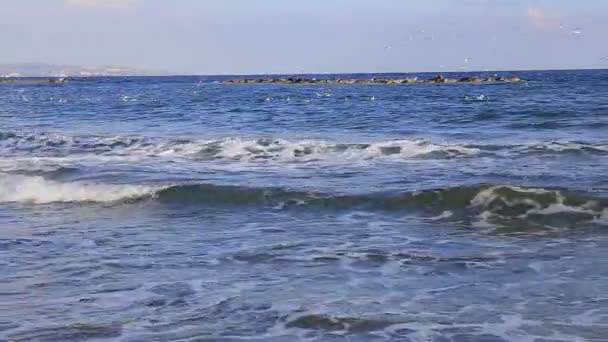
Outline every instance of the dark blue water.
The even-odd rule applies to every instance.
[[[65,84],[0,82],[0,341],[59,341],[102,340],[141,341],[606,341],[608,322],[608,71],[520,72],[526,82],[509,84],[326,85],[220,84],[221,78],[199,77],[74,79]]]

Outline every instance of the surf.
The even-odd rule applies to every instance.
[[[231,136],[212,139],[176,139],[140,136],[73,136],[49,133],[0,132],[0,157],[12,158],[25,157],[55,158],[62,157],[98,157],[180,159],[197,162],[213,161],[257,163],[330,162],[341,162],[378,160],[396,161],[414,159],[442,159],[515,156],[520,155],[558,155],[585,154],[591,156],[605,156],[608,152],[608,142],[555,141],[497,145],[474,142],[439,142],[422,138],[390,139],[374,141],[347,142],[313,139],[292,140],[275,137],[249,137]]]
[[[566,189],[550,189],[520,186],[487,184],[430,189],[413,192],[387,192],[352,194],[336,194],[283,187],[259,187],[206,183],[154,185],[122,184],[109,184],[89,182],[62,182],[38,176],[0,174],[0,202],[33,205],[60,203],[105,203],[124,204],[149,201],[163,205],[178,207],[199,206],[271,210],[328,211],[347,211],[360,210],[393,214],[416,213],[434,222],[459,222],[479,227],[488,226],[522,224],[542,226],[562,226],[583,223],[608,224],[608,199]]]

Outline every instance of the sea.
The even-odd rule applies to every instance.
[[[0,341],[462,341],[608,341],[608,70],[500,72],[503,76],[518,75],[524,82],[487,84],[224,84],[225,76],[71,78],[64,83],[24,81],[0,83]],[[308,75],[315,78],[408,77],[415,75]]]

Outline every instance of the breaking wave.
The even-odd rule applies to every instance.
[[[39,176],[32,176],[0,174],[0,202],[13,202],[39,204],[66,202],[112,202],[134,198],[140,198],[143,196],[153,194],[156,189],[145,186],[100,184],[80,182],[60,182],[46,179]]]
[[[11,133],[0,133],[0,154],[28,153],[47,156],[66,156],[76,154],[92,154],[118,156],[182,157],[201,160],[214,159],[256,161],[271,160],[298,161],[315,160],[335,157],[350,158],[372,158],[384,156],[417,157],[421,156],[454,157],[469,155],[477,153],[477,149],[455,144],[435,144],[425,140],[394,140],[371,143],[349,144],[318,140],[291,141],[283,139],[262,138],[254,139],[235,137],[214,140],[160,139],[141,137],[76,137],[53,134],[38,134],[22,135]]]
[[[554,216],[561,219],[578,218],[591,221],[605,218],[608,213],[608,199],[593,197],[566,190],[521,187],[504,185],[463,186],[432,190],[394,194],[388,193],[378,193],[355,195],[332,195],[279,188],[255,188],[236,186],[202,184],[200,185],[184,185],[169,187],[159,191],[154,195],[160,202],[168,202],[264,206],[283,209],[287,208],[310,207],[337,209],[364,209],[386,211],[414,210],[430,213],[439,213],[432,220],[452,219],[462,219],[473,216],[495,222],[519,219],[531,219]]]
[[[513,153],[520,154],[543,153],[575,153],[608,154],[608,143],[558,142],[533,143],[513,145],[447,144],[437,143],[422,139],[409,139],[391,140],[363,143],[342,143],[320,140],[305,140],[291,141],[286,139],[229,137],[221,139],[209,140],[167,139],[119,136],[113,137],[83,136],[69,136],[45,133],[35,134],[0,133],[0,156],[29,155],[47,157],[59,157],[85,155],[120,156],[132,156],[182,158],[202,161],[209,160],[259,162],[300,162],[324,160],[364,160],[380,158],[403,159],[418,158],[435,159],[468,157],[483,154],[496,154]]]
[[[167,186],[117,185],[76,182],[58,182],[34,176],[0,174],[0,202],[15,202],[35,204],[62,202],[101,202],[152,201],[163,204],[254,207],[276,210],[323,210],[365,210],[394,213],[405,212],[416,212],[429,217],[431,221],[457,221],[478,226],[491,225],[515,225],[519,224],[560,227],[580,223],[608,223],[608,199],[562,189],[550,189],[497,185],[462,186],[416,192],[396,193],[378,193],[347,195],[336,195],[284,188],[271,188],[208,184],[191,184]]]

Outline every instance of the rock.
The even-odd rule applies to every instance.
[[[465,77],[458,80],[458,82],[467,83],[478,83],[482,81],[482,79],[478,77]]]
[[[291,78],[287,78],[287,83],[291,84],[295,84],[302,83],[302,79],[301,78],[297,78],[289,77]]]
[[[446,82],[446,78],[442,75],[438,75],[438,76],[432,78],[428,80],[428,82],[433,83],[444,83]]]
[[[50,83],[65,83],[67,82],[66,78],[62,77],[57,77],[59,78],[49,78],[48,81]]]
[[[438,75],[430,79],[422,80],[417,77],[409,78],[375,78],[365,79],[361,78],[351,79],[342,78],[328,79],[322,79],[298,77],[279,78],[241,79],[231,79],[223,80],[223,83],[236,83],[243,84],[260,83],[285,84],[402,84],[425,83],[487,83],[506,82],[510,83],[523,81],[518,76],[500,77],[497,75],[482,78],[473,76],[469,76],[458,79],[444,77],[443,75]],[[47,79],[48,82],[54,83],[65,82],[63,79]]]

